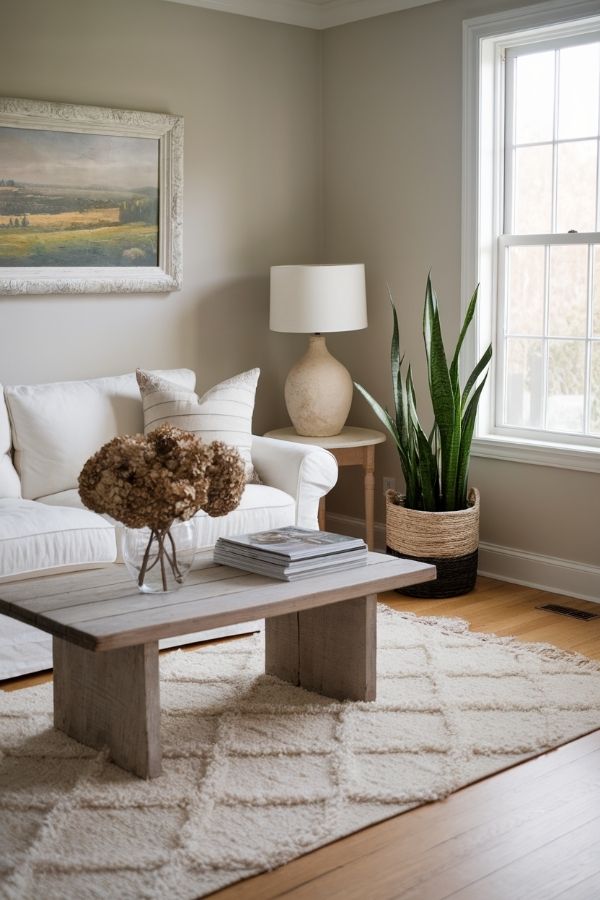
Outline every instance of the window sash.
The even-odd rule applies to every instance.
[[[514,233],[514,211],[516,128],[516,111],[515,82],[516,62],[520,57],[535,55],[540,53],[600,42],[600,26],[589,30],[582,34],[567,35],[533,43],[529,40],[503,49],[503,70],[505,81],[504,97],[497,95],[496,102],[504,105],[504,187],[502,220],[504,234]],[[596,229],[600,228],[600,108],[596,133],[575,138],[559,138],[559,67],[555,65],[553,132],[552,141],[542,141],[519,144],[519,149],[540,146],[552,146],[552,201],[551,224],[552,233],[556,233],[557,211],[558,152],[559,146],[586,140],[596,140]]]
[[[516,137],[516,62],[521,57],[598,42],[600,38],[600,27],[578,36],[566,36],[507,48],[505,52],[504,135],[504,181],[502,218],[504,234],[499,237],[497,249],[496,340],[496,371],[493,422],[494,431],[499,434],[518,435],[528,439],[586,443],[600,448],[600,439],[590,433],[592,345],[600,340],[593,337],[592,322],[592,262],[593,246],[600,244],[600,235],[597,231],[588,233],[560,233],[556,232],[557,216],[558,149],[565,141],[559,140],[559,68],[557,55],[554,68],[554,101],[552,115],[552,139],[518,146],[550,146],[552,157],[552,186],[551,233],[539,234],[516,234],[514,228]],[[539,342],[542,350],[540,393],[541,409],[541,427],[525,427],[508,422],[508,368],[507,357],[510,340],[518,339],[518,335],[510,333],[508,327],[509,286],[506,280],[510,246],[541,246],[545,248],[544,261],[543,326],[539,335],[522,336]],[[581,245],[588,247],[586,314],[586,334],[575,337],[567,335],[549,335],[549,298],[550,248],[554,246],[568,246]],[[584,348],[583,411],[581,431],[554,431],[548,425],[548,391],[549,355],[552,342],[560,339],[580,342]],[[600,211],[600,123],[590,138],[596,141],[596,173],[595,224],[597,228]]]
[[[588,444],[600,450],[600,437],[590,432],[591,405],[592,401],[591,382],[592,348],[600,345],[600,335],[593,335],[593,298],[592,269],[594,248],[600,246],[600,233],[586,233],[531,235],[503,235],[499,237],[497,254],[498,272],[497,318],[496,329],[497,339],[495,343],[496,365],[495,394],[493,432],[505,436],[520,436],[527,440],[548,441],[552,443]],[[586,335],[549,334],[548,322],[549,288],[549,250],[555,246],[588,246],[587,275],[586,321]],[[583,431],[555,431],[546,426],[548,392],[547,388],[548,356],[551,343],[560,340],[583,344],[585,357]],[[541,333],[519,335],[508,330],[508,313],[507,263],[509,247],[547,247],[544,266],[545,271],[543,328]],[[506,388],[508,340],[521,338],[541,341],[543,354],[542,367],[542,428],[533,428],[507,423],[507,406],[508,398]]]

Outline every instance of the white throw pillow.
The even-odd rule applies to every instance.
[[[11,450],[11,431],[9,419],[5,401],[3,388],[0,384],[0,498],[17,498],[21,496],[21,487],[19,477],[12,463]]]
[[[194,391],[174,383],[155,373],[140,370],[136,372],[142,398],[144,414],[144,430],[146,434],[163,424],[167,423],[192,433],[207,443],[217,440],[236,448],[244,461],[248,480],[254,477],[251,455],[252,433],[252,420],[256,390],[260,370],[256,368],[233,377],[212,387],[200,399]]]
[[[12,423],[12,435],[15,452],[15,466],[21,477],[22,496],[30,500],[76,487],[79,473],[85,461],[105,443],[120,434],[140,433],[143,427],[143,414],[134,372],[125,375],[77,381],[30,385],[9,386],[5,387],[5,397]],[[172,382],[183,383],[193,390],[196,375],[189,369],[161,371]]]

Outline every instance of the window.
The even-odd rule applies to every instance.
[[[596,3],[554,3],[465,23],[465,104],[463,176],[463,261],[464,295],[475,281],[481,283],[477,347],[473,345],[473,357],[491,339],[494,345],[493,379],[483,404],[474,453],[600,471],[600,16],[564,20],[565,15],[598,8]]]

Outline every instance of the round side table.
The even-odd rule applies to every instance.
[[[335,457],[339,466],[361,465],[364,475],[364,497],[366,542],[371,551],[374,546],[374,491],[375,487],[374,472],[375,445],[386,441],[386,434],[376,430],[352,426],[344,427],[338,435],[324,437],[310,437],[298,435],[292,426],[266,432],[264,436],[283,440],[319,446],[330,451]],[[319,525],[322,530],[325,526],[325,498],[321,498],[319,506]]]

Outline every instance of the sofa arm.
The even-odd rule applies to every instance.
[[[265,484],[279,489],[291,495],[296,503],[296,525],[307,528],[318,528],[318,508],[320,498],[326,495],[337,481],[338,467],[334,456],[328,451],[316,446],[284,441],[265,437],[253,436],[251,451],[252,460],[259,477]]]

